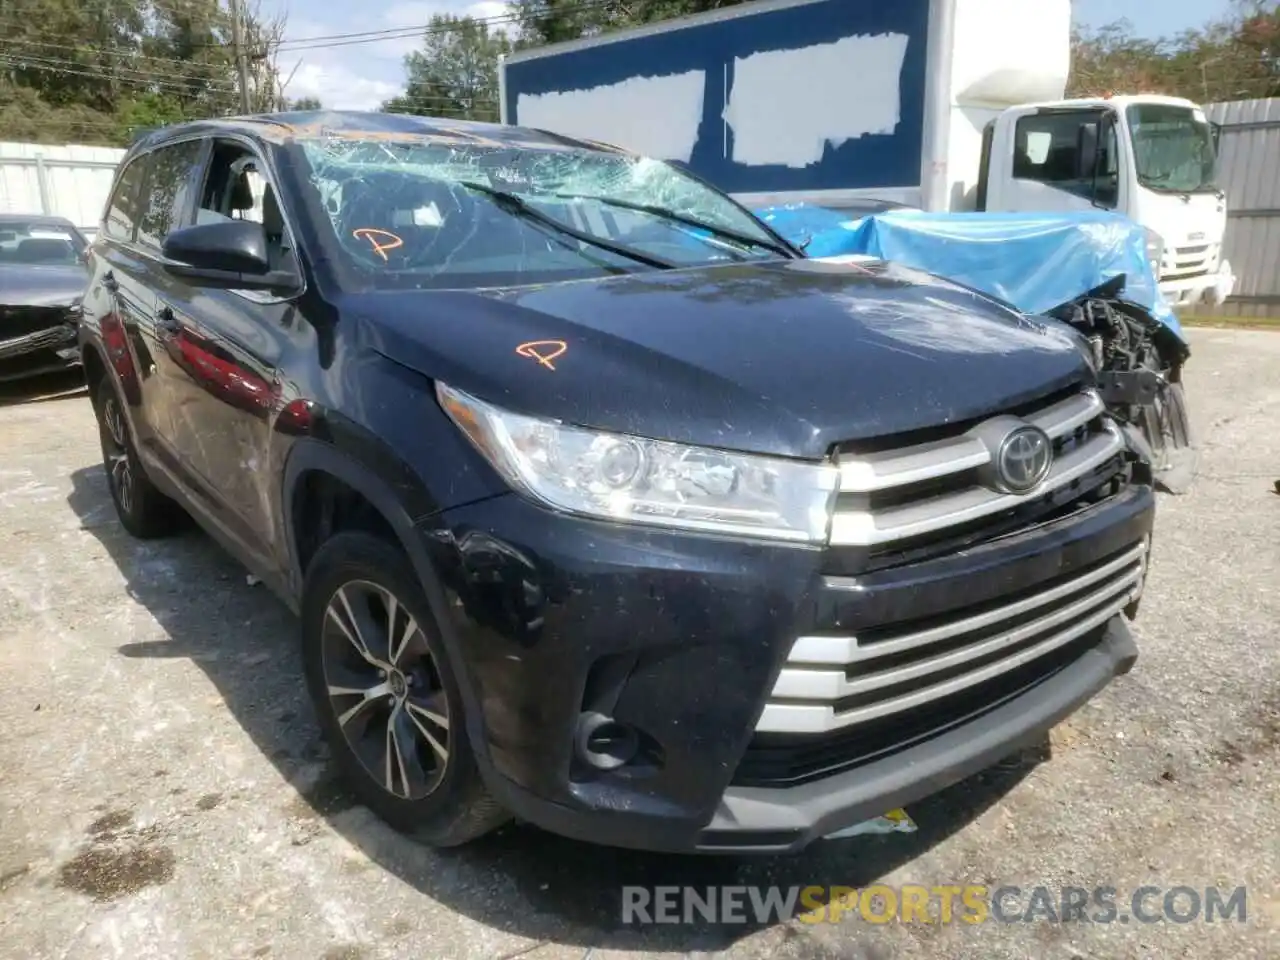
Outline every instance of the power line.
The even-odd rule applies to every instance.
[[[79,65],[73,66],[32,62],[28,59],[14,58],[8,54],[0,52],[0,64],[17,69],[29,70],[110,80],[137,86],[179,90],[187,94],[192,94],[191,86],[202,84],[216,92],[232,92],[234,85],[213,82],[203,78],[189,78],[182,81],[158,79],[144,76],[131,77],[111,74],[98,70],[80,69]]]
[[[32,47],[56,51],[82,53],[97,56],[116,56],[134,61],[142,61],[167,64],[192,65],[193,61],[189,58],[184,59],[143,54],[124,47],[94,47],[81,44],[56,43],[22,38],[18,39],[8,36],[0,36],[0,42],[8,44],[20,44],[22,48]],[[0,19],[0,28],[9,29],[15,26]],[[211,45],[206,49],[231,49],[222,45]]]
[[[279,49],[283,52],[296,52],[300,50],[314,49],[424,37],[439,33],[448,33],[465,28],[468,19],[474,24],[488,26],[521,23],[525,16],[517,11],[485,17],[462,18],[460,22],[440,23],[429,22],[424,24],[375,30],[322,35],[281,41]],[[619,0],[583,0],[578,3],[557,8],[556,15],[620,8]]]
[[[10,60],[34,69],[41,67],[67,68],[68,72],[92,71],[87,75],[109,79],[158,81],[162,82],[204,84],[217,86],[231,82],[212,78],[206,74],[151,71],[145,69],[122,66],[111,68],[62,57],[32,55],[10,47],[0,46],[0,54]],[[208,64],[209,68],[229,68],[230,64]],[[0,38],[0,43],[8,43]]]

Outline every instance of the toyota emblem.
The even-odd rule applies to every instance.
[[[1044,431],[1035,426],[1025,425],[1011,430],[1000,443],[994,459],[995,472],[1000,486],[1010,493],[1025,493],[1034,489],[1044,480],[1052,466],[1053,455],[1052,442]]]

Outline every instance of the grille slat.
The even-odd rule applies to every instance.
[[[64,306],[46,307],[0,306],[0,340],[10,340],[52,328],[60,328],[69,321],[69,309]]]
[[[826,665],[851,665],[913,650],[924,645],[995,625],[1077,593],[1084,589],[1121,572],[1142,559],[1143,547],[1139,546],[1117,558],[1081,576],[1014,602],[956,620],[949,617],[941,624],[862,644],[856,637],[804,636],[795,641],[787,663],[819,666]]]
[[[831,546],[878,547],[942,532],[1047,499],[1060,490],[1082,482],[1121,454],[1126,444],[1118,427],[1105,414],[1105,406],[1096,391],[1084,390],[1027,416],[1026,421],[1042,429],[1058,447],[1051,473],[1037,489],[1025,494],[1005,493],[974,482],[974,472],[990,463],[990,449],[977,437],[970,433],[907,447],[862,454],[840,453],[837,462],[840,472],[840,494],[832,521]]]
[[[1037,593],[981,610],[958,610],[948,622],[924,627],[905,625],[898,632],[876,631],[883,638],[860,644],[857,637],[802,637],[796,642],[757,724],[757,733],[822,734],[907,711],[944,698],[1018,668],[1068,644],[1104,624],[1139,596],[1145,576],[1147,541]]]
[[[900,486],[904,486],[982,466],[990,462],[986,446],[972,436],[963,435],[904,448],[852,456],[843,453],[839,459],[841,493],[869,493]],[[1092,391],[1080,393],[1047,408],[1027,420],[1045,431],[1052,438],[1063,436],[1088,423],[1103,413],[1104,407],[1099,395]]]

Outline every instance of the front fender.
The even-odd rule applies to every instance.
[[[304,574],[297,555],[294,525],[294,500],[301,486],[300,480],[308,471],[320,471],[340,481],[366,498],[388,523],[422,587],[456,676],[464,702],[469,740],[484,770],[490,770],[478,699],[460,640],[453,628],[445,593],[437,566],[428,549],[429,537],[418,529],[402,495],[389,480],[333,444],[307,437],[296,442],[289,453],[283,473],[282,494],[282,516],[290,557],[290,592],[300,600]],[[437,549],[452,549],[451,545],[441,542]]]

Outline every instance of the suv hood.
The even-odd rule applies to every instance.
[[[1027,319],[974,291],[917,271],[884,262],[842,263],[794,260],[654,272],[607,279],[477,291],[392,292],[357,295],[343,302],[343,312],[362,317],[373,347],[391,359],[507,409],[629,434],[751,452],[818,459],[838,442],[894,434],[988,415],[1092,377],[1085,357],[1061,324]],[[524,352],[517,348],[532,341],[560,341]],[[563,346],[547,367],[528,353],[553,354]]]
[[[85,268],[77,265],[34,265],[6,263],[0,265],[0,306],[24,306],[37,307],[66,305],[83,295],[88,284],[89,276]]]

